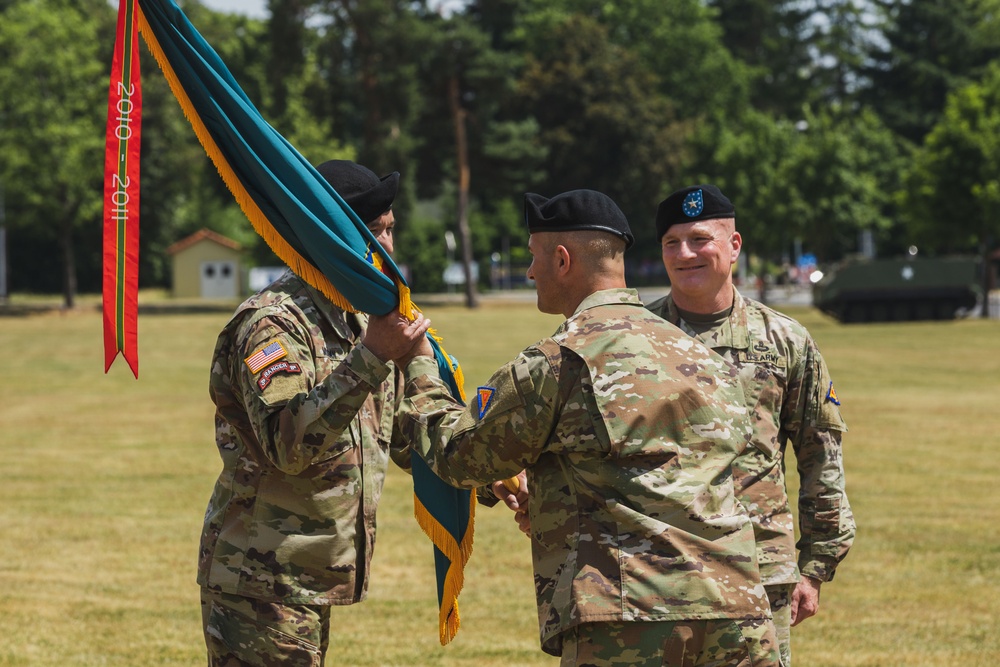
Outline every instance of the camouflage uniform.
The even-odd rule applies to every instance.
[[[756,621],[737,631],[755,634],[774,660],[754,664],[778,664],[774,631],[754,556],[753,533],[745,508],[735,499],[731,463],[747,444],[750,429],[734,369],[715,354],[645,310],[632,289],[596,291],[552,336],[530,347],[496,373],[468,408],[458,405],[436,374],[434,360],[418,356],[405,369],[406,388],[397,423],[407,441],[445,480],[462,487],[480,486],[527,469],[534,567],[542,649],[559,656],[568,633],[582,624],[597,624],[730,619]]]
[[[796,321],[736,292],[732,312],[723,325],[700,334],[682,319],[669,295],[651,303],[646,307],[710,347],[738,368],[754,430],[754,447],[737,459],[734,469],[738,489],[754,523],[762,579],[767,588],[781,641],[786,667],[791,664],[788,645],[789,593],[801,574],[824,582],[832,579],[838,563],[846,556],[855,536],[855,523],[846,495],[840,435],[846,430],[828,369],[816,345],[806,329]],[[800,541],[794,542],[794,523],[785,487],[783,455],[789,440],[795,453],[800,480],[799,505]]]
[[[387,469],[397,393],[392,365],[379,360],[360,341],[367,318],[344,312],[288,271],[282,277],[240,306],[219,336],[212,362],[210,393],[216,407],[216,441],[224,465],[207,508],[199,556],[198,582],[209,599],[213,592],[279,605],[343,605],[361,601],[366,596],[370,561],[375,539],[375,514]],[[225,603],[217,594],[212,600],[223,616]],[[206,626],[207,639],[214,630]]]

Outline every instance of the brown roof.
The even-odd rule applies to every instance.
[[[241,249],[241,244],[218,233],[203,228],[197,232],[169,246],[166,250],[168,254],[172,255],[194,245],[202,240],[209,240],[223,246],[237,251]]]

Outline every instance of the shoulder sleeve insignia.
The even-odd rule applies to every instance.
[[[256,382],[262,391],[267,388],[275,374],[282,372],[292,374],[298,374],[302,372],[301,367],[297,364],[286,360],[277,362],[265,368]]]
[[[496,388],[482,386],[477,388],[477,402],[478,414],[479,420],[483,418],[492,401]]]
[[[256,373],[269,364],[286,356],[287,352],[278,340],[274,340],[269,343],[244,360],[251,373]]]
[[[833,386],[832,380],[829,385],[828,391],[826,396],[826,400],[836,405],[841,405]]]

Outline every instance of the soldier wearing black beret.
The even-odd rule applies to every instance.
[[[633,239],[626,217],[609,197],[591,190],[575,190],[549,198],[530,193],[523,198],[532,261],[526,276],[535,282],[539,311],[566,317],[553,335],[527,348],[481,386],[468,406],[456,401],[441,381],[429,342],[421,340],[395,362],[404,374],[404,394],[396,422],[415,457],[420,455],[443,480],[460,487],[482,487],[524,470],[528,496],[515,515],[521,529],[531,537],[541,646],[546,653],[562,656],[562,665],[752,664],[756,667],[779,667],[775,635],[756,564],[753,528],[730,483],[733,459],[745,448],[749,421],[740,409],[744,394],[724,360],[644,308],[636,291],[626,286],[624,252]],[[370,333],[389,340],[406,328],[372,317]]]
[[[734,204],[714,185],[702,184],[678,189],[659,204],[654,221],[672,290],[666,297],[648,304],[647,308],[713,349],[737,368],[753,419],[753,444],[734,462],[734,478],[741,501],[751,510],[762,580],[774,618],[784,667],[791,666],[790,627],[817,613],[821,584],[832,579],[836,568],[851,547],[856,527],[845,490],[841,437],[846,428],[826,364],[808,331],[798,322],[737,292],[731,272],[742,248],[742,238],[736,230]],[[801,540],[796,545],[793,518],[785,486],[783,455],[789,442],[792,446],[800,479],[799,514]]]
[[[677,190],[659,204],[656,216],[657,237],[661,239],[669,227],[675,224],[684,224],[702,220],[735,218],[735,208],[729,199],[715,185],[696,185]]]
[[[316,166],[317,170],[337,191],[364,224],[368,224],[389,211],[397,193],[400,176],[399,172],[394,171],[380,178],[371,170],[363,165],[347,160],[330,160]]]
[[[224,465],[205,513],[198,568],[208,665],[322,664],[330,643],[331,606],[359,603],[366,597],[376,529],[376,508],[391,457],[405,469],[411,459],[393,422],[398,376],[389,361],[396,351],[368,333],[369,321],[381,319],[345,311],[290,270],[241,305],[219,335],[212,361],[209,392],[216,407],[216,443]],[[400,175],[395,171],[382,179],[364,165],[336,159],[316,168],[362,220],[386,253],[393,253],[393,203]],[[423,338],[430,322],[418,317],[403,339]],[[380,318],[397,318],[396,311]]]
[[[624,214],[611,198],[604,194],[593,190],[580,189],[563,193],[549,199],[534,193],[525,193],[524,198],[525,219],[530,233],[557,231],[590,230],[606,232],[624,240],[627,248],[631,247],[634,241],[628,222]]]
[[[566,192],[549,198],[533,193],[524,194],[524,216],[530,234],[528,248],[534,258],[526,276],[536,283],[537,305],[541,312],[569,316],[589,292],[567,299],[567,288],[570,293],[601,275],[615,275],[623,266],[624,251],[632,245],[634,239],[625,215],[610,197],[597,191],[582,189]],[[568,288],[554,278],[575,275]]]

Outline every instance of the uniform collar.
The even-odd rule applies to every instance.
[[[732,311],[727,321],[712,336],[711,347],[725,347],[733,349],[748,349],[750,342],[748,326],[746,299],[734,288],[734,299]],[[665,301],[666,308],[665,319],[676,325],[680,322],[680,314],[669,293]]]
[[[621,304],[641,306],[643,305],[636,290],[628,288],[614,288],[612,289],[602,290],[595,292],[588,296],[580,303],[570,319],[588,309],[600,306],[614,304]]]

